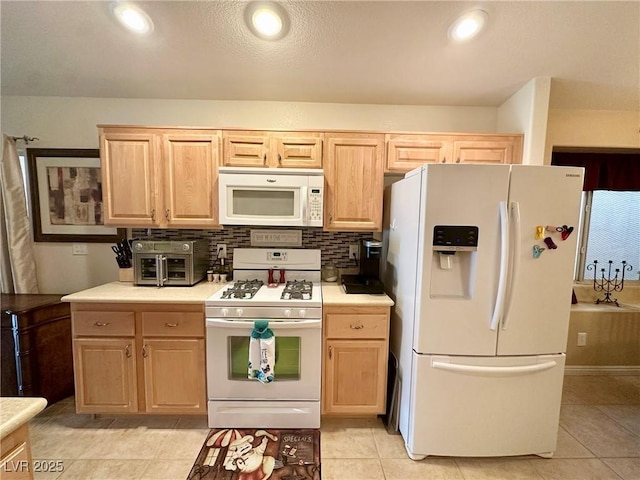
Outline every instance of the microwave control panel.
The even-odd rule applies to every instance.
[[[322,188],[318,187],[309,187],[308,199],[309,211],[309,219],[313,221],[322,221],[323,207],[323,201]]]

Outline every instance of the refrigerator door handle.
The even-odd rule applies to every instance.
[[[513,294],[513,285],[518,272],[520,263],[521,241],[521,223],[519,202],[511,202],[510,205],[511,215],[509,217],[513,219],[514,239],[512,240],[513,250],[513,254],[511,258],[511,270],[509,276],[509,285],[505,309],[502,319],[502,330],[506,330],[508,325],[512,302]]]
[[[500,318],[502,314],[507,280],[508,257],[509,249],[509,220],[506,202],[499,202],[500,217],[501,237],[500,271],[496,298],[492,317],[490,325],[490,330],[495,330],[500,322]]]
[[[553,368],[557,365],[557,361],[549,361],[539,364],[518,366],[498,367],[485,366],[469,365],[453,364],[434,360],[432,363],[432,368],[460,373],[479,374],[490,376],[503,376],[524,373],[532,373],[544,371]]]

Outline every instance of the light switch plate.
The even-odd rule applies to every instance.
[[[72,254],[75,255],[87,255],[88,253],[87,244],[85,243],[76,243],[72,244]]]

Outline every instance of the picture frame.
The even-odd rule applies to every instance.
[[[34,240],[38,242],[114,243],[126,237],[126,228],[106,227],[103,223],[102,186],[99,149],[55,149],[27,148],[27,165],[31,203],[31,216],[33,224]]]

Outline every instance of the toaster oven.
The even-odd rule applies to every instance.
[[[132,245],[133,257],[134,285],[147,285],[160,287],[167,286],[191,286],[205,278],[209,262],[208,240],[195,240],[191,241],[134,241]]]

